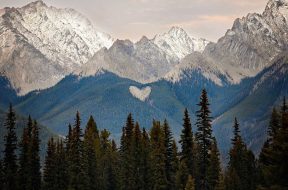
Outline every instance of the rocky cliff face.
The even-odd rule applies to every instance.
[[[212,63],[214,72],[215,73],[215,68],[219,74],[220,73],[225,76],[226,80],[233,84],[238,83],[245,78],[254,76],[260,72],[266,67],[271,65],[273,61],[278,55],[287,50],[288,40],[288,26],[287,22],[288,16],[288,0],[270,0],[262,14],[249,14],[245,17],[236,19],[231,29],[228,30],[224,37],[220,38],[217,43],[211,43],[206,46],[201,59],[199,58],[199,54],[191,55],[188,61],[187,59],[181,64],[183,68],[187,69],[187,65],[194,69],[193,65],[197,65],[196,61],[204,64],[198,64],[198,67],[209,67]],[[215,81],[221,80],[219,77]]]
[[[70,9],[58,9],[53,7],[49,7],[41,1],[37,1],[20,8],[6,8],[0,12],[0,72],[9,78],[14,88],[18,90],[19,94],[24,94],[32,90],[39,89],[43,89],[52,86],[70,72],[84,63],[103,47],[110,47],[114,40],[108,35],[96,31],[90,21],[74,10]]]
[[[138,82],[145,83],[153,82],[164,77],[168,73],[173,70],[183,58],[193,52],[202,51],[209,41],[202,39],[195,39],[190,37],[183,29],[176,27],[172,27],[168,32],[161,35],[156,35],[152,40],[144,36],[137,42],[135,44],[128,40],[118,40],[108,49],[103,49],[97,52],[88,62],[75,72],[76,73],[82,76],[87,76],[96,74],[102,70],[106,70],[116,74],[121,77],[128,78]]]
[[[236,71],[229,76],[232,82],[240,82],[238,80],[248,76],[254,76],[270,64],[273,59],[280,53],[287,49],[288,39],[287,33],[288,29],[287,20],[288,19],[287,14],[288,10],[287,5],[288,1],[280,0],[270,0],[267,5],[263,14],[249,14],[245,17],[236,20],[232,28],[227,31],[226,35],[222,38],[217,43],[210,46],[205,49],[204,56],[211,57],[214,61],[217,64],[225,70],[225,66],[228,64],[234,67]],[[228,75],[231,73],[227,70]]]
[[[91,60],[90,60],[78,70],[74,73],[84,76],[88,76],[96,74],[101,70],[105,70],[116,74],[121,77],[128,78],[138,82],[145,83],[151,82],[156,80],[162,76],[170,70],[178,62],[174,60],[169,57],[156,45],[150,40],[144,37],[135,44],[128,40],[118,40],[113,44],[111,48],[107,49],[103,49],[99,51],[95,54]]]

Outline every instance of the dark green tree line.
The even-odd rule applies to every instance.
[[[4,125],[6,129],[4,156],[0,163],[0,189],[49,190],[127,190],[183,190],[187,189],[206,190],[283,190],[287,189],[287,175],[288,167],[286,161],[288,149],[288,109],[284,98],[280,111],[273,109],[268,129],[268,137],[257,161],[253,153],[248,148],[241,135],[240,125],[236,117],[233,126],[233,137],[231,141],[232,146],[229,152],[229,160],[227,168],[223,174],[220,164],[220,155],[215,137],[212,132],[212,121],[207,92],[203,90],[200,98],[199,109],[196,113],[196,131],[194,136],[192,123],[187,109],[184,110],[183,125],[179,142],[181,147],[179,151],[170,126],[167,120],[162,122],[154,120],[149,132],[133,119],[132,114],[128,115],[122,134],[119,149],[116,142],[112,140],[110,132],[106,130],[98,130],[96,122],[91,115],[82,133],[80,113],[77,112],[73,126],[69,125],[66,138],[54,137],[49,140],[45,159],[41,169],[39,153],[40,149],[39,126],[30,116],[18,144],[15,130],[16,124],[16,115],[10,105]],[[19,147],[19,156],[16,155]]]

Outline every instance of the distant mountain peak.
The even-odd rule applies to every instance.
[[[157,34],[153,40],[155,44],[159,46],[162,50],[166,52],[169,56],[174,57],[179,60],[183,59],[186,56],[196,51],[198,52],[202,52],[206,46],[206,45],[210,42],[204,39],[198,39],[190,37],[184,29],[176,26],[173,26],[169,31],[163,34],[158,35]]]
[[[141,43],[150,41],[145,35],[143,36],[142,37],[139,41]]]
[[[276,22],[280,22],[281,21],[275,18],[280,17],[284,17],[287,22],[288,16],[288,0],[270,0],[267,4],[267,5],[263,14],[264,16],[269,17],[269,15],[272,16],[273,20],[274,18]]]
[[[184,35],[182,34],[187,35],[188,35],[184,29],[180,27],[176,26],[175,26],[171,27],[171,28],[168,32],[169,34],[173,35],[177,34],[175,35]]]
[[[36,1],[19,8],[6,8],[0,12],[0,14],[6,14],[0,17],[0,48],[7,54],[2,54],[0,58],[0,72],[5,74],[11,82],[13,88],[18,89],[19,94],[23,95],[35,89],[44,89],[52,86],[68,74],[72,72],[80,66],[88,61],[97,51],[104,47],[109,48],[115,40],[108,35],[97,31],[91,22],[84,16],[80,13],[72,9],[62,9],[51,6],[47,6],[43,1]]]
[[[26,7],[47,7],[47,6],[45,2],[41,0],[37,0],[37,1],[32,2],[24,6],[23,8]]]
[[[288,1],[286,0],[269,0],[267,4],[266,9],[270,9],[277,8],[284,6],[288,4]]]

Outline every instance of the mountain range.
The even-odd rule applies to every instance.
[[[127,115],[131,112],[142,127],[150,128],[152,119],[167,119],[176,135],[181,132],[182,114],[186,106],[189,110],[194,124],[195,118],[194,113],[198,109],[196,105],[199,100],[200,93],[203,88],[207,89],[211,105],[214,131],[222,153],[226,154],[230,144],[232,124],[234,117],[238,117],[240,122],[243,136],[251,149],[258,153],[266,137],[266,131],[271,109],[275,106],[279,106],[283,97],[288,94],[288,67],[287,60],[288,30],[288,0],[269,0],[263,14],[251,13],[242,18],[236,19],[231,29],[227,30],[226,34],[215,43],[204,39],[197,39],[192,37],[179,27],[172,27],[167,33],[155,35],[151,40],[144,36],[137,42],[115,39],[107,34],[96,31],[91,22],[79,13],[71,9],[59,9],[47,6],[43,1],[37,1],[20,8],[5,8],[1,11],[0,24],[0,71],[1,75],[0,86],[0,106],[4,109],[11,101],[19,114],[26,115],[30,114],[44,125],[59,134],[64,134],[76,111],[80,111],[84,124],[87,120],[89,115],[94,115],[99,128],[108,128],[115,137],[119,137]]]

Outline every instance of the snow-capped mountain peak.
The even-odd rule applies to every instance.
[[[188,35],[184,29],[176,26],[173,26],[168,32],[168,34],[172,35],[171,36],[177,37],[186,36],[184,37],[188,36]]]
[[[210,42],[204,39],[199,39],[191,38],[185,31],[185,30],[179,27],[172,27],[168,32],[160,35],[156,35],[153,40],[156,45],[160,48],[168,55],[172,57],[177,58],[180,60],[186,56],[187,55],[195,51],[197,51],[202,52],[207,44]]]
[[[115,40],[108,35],[97,31],[89,20],[81,14],[72,9],[59,9],[51,6],[47,6],[43,1],[36,1],[20,8],[6,8],[0,11],[0,48],[2,52],[0,59],[0,72],[5,74],[12,84],[13,88],[17,89],[18,93],[22,95],[37,89],[44,89],[52,86],[68,74],[85,63],[99,50],[104,47],[109,48]]]

